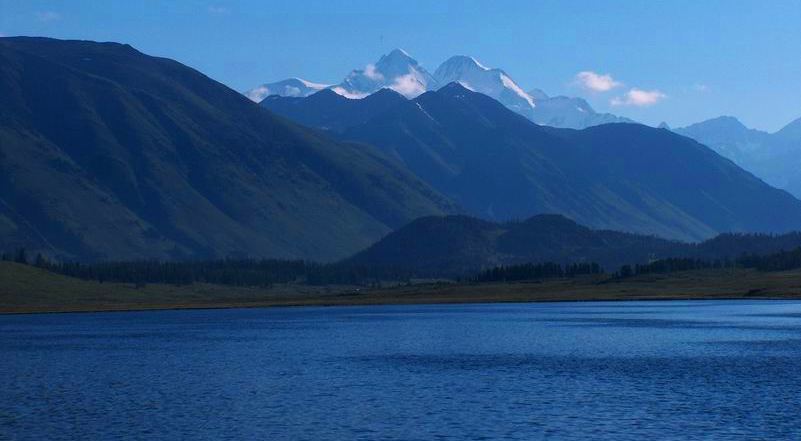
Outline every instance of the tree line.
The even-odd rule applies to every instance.
[[[301,260],[261,259],[223,259],[203,261],[177,261],[171,262],[148,260],[92,263],[52,262],[40,253],[32,257],[24,248],[13,251],[0,253],[0,260],[32,265],[58,274],[93,281],[137,284],[158,283],[177,285],[203,283],[236,286],[268,286],[285,283],[303,283],[311,285],[375,285],[386,281],[407,282],[419,275],[409,270],[384,266],[379,267],[341,263],[325,264]],[[700,269],[751,268],[761,271],[783,271],[801,268],[801,246],[793,250],[764,255],[746,254],[734,259],[670,258],[655,260],[646,264],[624,265],[613,276],[622,278],[646,274],[661,274]],[[603,274],[603,268],[597,263],[576,263],[564,265],[550,262],[498,266],[483,270],[465,280],[476,283],[491,282],[506,282],[555,278],[568,278],[584,275]]]
[[[751,268],[764,272],[793,270],[801,268],[801,246],[793,250],[764,255],[750,254],[744,254],[735,259],[717,259],[713,260],[696,258],[673,258],[661,259],[645,264],[625,265],[615,274],[619,277],[627,277],[644,274],[662,274],[683,271],[707,269],[746,268]]]
[[[600,274],[604,272],[598,263],[578,263],[563,265],[551,262],[546,262],[537,264],[529,263],[516,265],[498,266],[482,271],[470,280],[474,282],[505,282],[531,280],[538,280],[552,278],[569,278],[581,275]]]
[[[203,283],[233,286],[261,286],[266,287],[277,284],[298,282],[313,285],[343,284],[348,285],[369,285],[379,283],[383,280],[408,281],[413,275],[407,271],[337,263],[327,264],[301,260],[263,259],[222,259],[202,261],[169,261],[147,260],[89,263],[50,261],[38,253],[35,258],[31,258],[23,248],[11,253],[1,253],[0,259],[23,264],[33,265],[54,273],[76,278],[101,282],[130,283],[139,285],[149,283],[159,283],[175,285],[186,285],[196,283]]]
[[[715,269],[730,268],[738,264],[737,262],[727,259],[719,259],[711,260],[696,258],[666,258],[652,261],[646,264],[625,265],[615,274],[619,277],[628,277],[636,275],[649,274],[662,274],[675,272],[715,268]]]
[[[788,251],[781,251],[777,253],[762,256],[754,254],[746,255],[742,256],[738,261],[743,267],[754,268],[760,271],[784,271],[801,268],[801,247]]]

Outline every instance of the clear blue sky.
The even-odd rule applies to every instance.
[[[551,94],[585,96],[599,111],[611,111],[652,125],[663,120],[676,127],[719,115],[735,115],[752,127],[773,131],[801,115],[801,0],[539,1],[448,2],[442,1],[362,1],[340,2],[329,0],[273,1],[200,1],[0,0],[0,34],[43,36],[125,42],[147,53],[177,59],[236,89],[243,90],[261,83],[296,76],[320,82],[338,82],[351,69],[369,64],[394,47],[404,48],[431,71],[451,54],[471,54],[486,65],[505,69],[524,89],[538,87]],[[576,85],[575,75],[583,70],[610,75],[620,86],[606,92],[591,92]],[[648,106],[636,106],[624,95],[633,88],[651,92],[658,91],[667,96]],[[624,105],[609,104],[617,96]]]

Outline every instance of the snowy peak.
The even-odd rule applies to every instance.
[[[447,59],[435,72],[434,77],[439,84],[447,84],[453,82],[457,82],[463,85],[467,89],[487,95],[497,100],[516,112],[530,118],[533,110],[536,106],[535,100],[518,85],[501,69],[488,68],[471,56],[458,55]]]
[[[530,119],[538,124],[543,125],[566,128],[581,129],[598,125],[611,123],[632,122],[631,120],[607,113],[597,113],[586,100],[576,97],[556,96],[543,99],[539,99]]]
[[[350,98],[362,98],[384,88],[392,89],[408,98],[412,98],[437,87],[437,83],[433,76],[424,69],[418,62],[402,49],[396,49],[378,59],[377,63],[367,65],[364,69],[354,70],[347,76],[343,82],[333,88],[335,92]]]
[[[402,49],[395,49],[387,54],[383,55],[375,65],[377,68],[386,73],[392,73],[393,70],[397,70],[397,73],[406,73],[410,68],[419,66],[419,63],[406,52]]]
[[[457,81],[468,72],[483,72],[491,70],[484,66],[473,57],[461,55],[457,55],[450,58],[441,64],[435,72],[434,76],[440,81],[444,81],[446,84],[452,82]]]
[[[325,84],[315,83],[299,78],[291,78],[282,81],[263,84],[245,92],[244,95],[253,101],[258,103],[270,95],[277,95],[287,97],[306,97],[330,86]]]
[[[305,97],[326,88],[344,97],[352,99],[362,99],[383,89],[390,89],[411,100],[428,91],[435,91],[451,83],[458,83],[468,90],[486,95],[498,101],[510,109],[541,125],[580,129],[600,124],[632,121],[607,113],[598,113],[582,98],[558,96],[551,97],[539,88],[526,92],[502,69],[487,67],[475,58],[467,55],[452,56],[440,65],[432,75],[408,53],[402,49],[395,49],[379,58],[377,62],[352,71],[338,84],[330,86],[295,78],[276,83],[264,84],[245,93],[251,100],[260,101],[270,94],[292,97]]]

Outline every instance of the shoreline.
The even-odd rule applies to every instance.
[[[735,272],[712,270],[691,271],[617,279],[604,275],[537,281],[473,284],[467,283],[426,283],[369,289],[353,286],[312,286],[300,284],[279,285],[267,288],[226,286],[202,284],[180,286],[152,284],[142,287],[118,283],[102,283],[69,278],[32,267],[3,263],[0,267],[0,315],[65,313],[151,311],[164,310],[299,307],[319,307],[397,305],[621,301],[716,300],[801,300],[801,270],[771,273],[743,270]]]
[[[324,308],[370,307],[379,306],[415,306],[438,305],[486,305],[505,304],[509,305],[520,304],[577,303],[605,302],[610,303],[687,301],[688,302],[715,301],[754,301],[765,302],[788,301],[801,301],[801,296],[791,296],[761,297],[744,297],[740,296],[724,297],[657,297],[606,298],[527,300],[501,300],[487,301],[481,300],[473,301],[457,299],[450,301],[389,302],[317,303],[313,302],[307,303],[300,302],[294,303],[232,304],[196,305],[151,305],[130,307],[86,309],[77,309],[15,310],[8,310],[0,308],[0,316],[32,315],[113,313],[142,312],[171,311],[215,310],[244,309],[305,308],[313,307]]]

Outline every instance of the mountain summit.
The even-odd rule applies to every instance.
[[[775,133],[776,136],[784,140],[796,143],[801,149],[801,117],[784,126],[782,129]]]
[[[484,94],[500,102],[512,110],[541,125],[578,129],[608,123],[633,121],[607,113],[598,113],[584,99],[564,96],[549,97],[544,91],[536,88],[527,93],[502,69],[487,67],[474,58],[466,55],[453,56],[440,65],[433,76],[403,49],[395,49],[362,69],[353,70],[341,83],[331,86],[307,82],[299,86],[296,79],[262,85],[245,93],[249,98],[259,101],[268,95],[297,97],[306,96],[326,87],[347,98],[361,99],[383,88],[394,90],[407,98],[414,98],[427,91],[436,90],[452,82],[456,82],[473,91]]]
[[[485,66],[472,57],[466,56],[453,56],[440,65],[433,75],[439,83],[443,85],[454,82],[458,82],[468,89],[492,97],[514,111],[530,118],[536,105],[534,99],[530,96],[501,69],[492,69]]]
[[[789,191],[797,197],[801,197],[801,117],[774,133],[749,128],[733,116],[721,116],[682,128],[676,128],[675,132],[692,138],[708,146],[745,169],[753,173],[772,185]]]
[[[384,88],[392,89],[407,97],[415,97],[426,91],[437,88],[437,82],[432,75],[425,70],[418,62],[402,49],[396,49],[381,57],[377,63],[369,65],[364,69],[352,71],[341,83],[333,87],[333,91],[350,98],[362,98]]]

